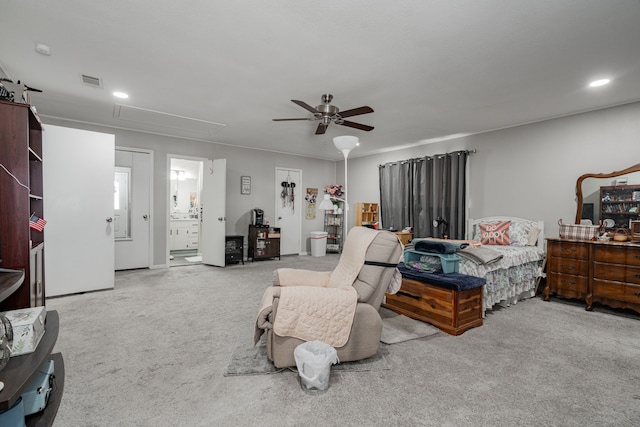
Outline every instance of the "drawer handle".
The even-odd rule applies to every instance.
[[[576,282],[572,280],[561,280],[562,283],[566,285],[572,286],[576,284]]]
[[[569,249],[563,248],[561,251],[561,252],[566,253],[575,253],[576,251],[576,249],[575,248],[571,248]]]
[[[565,270],[575,270],[576,268],[576,266],[574,265],[561,264],[560,267]]]
[[[637,278],[640,278],[640,274],[635,274],[636,279]]]
[[[636,292],[632,294],[635,295],[633,296],[640,297],[640,292]]]

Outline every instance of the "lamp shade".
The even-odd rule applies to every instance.
[[[354,136],[350,136],[338,136],[333,138],[333,141],[336,148],[341,151],[346,158],[351,150],[352,150],[357,146],[359,142],[359,138]]]
[[[321,203],[319,204],[318,209],[321,210],[333,210],[334,206],[330,199],[330,195],[329,194],[325,194]]]

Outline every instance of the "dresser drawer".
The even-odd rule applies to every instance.
[[[635,266],[640,266],[640,248],[636,247],[632,247],[601,245],[603,246],[596,246],[594,252],[594,261],[598,262],[618,264],[623,264]]]
[[[555,256],[550,258],[549,263],[549,271],[556,273],[569,274],[573,275],[588,276],[589,266],[588,261],[579,259],[565,258]]]
[[[552,257],[557,257],[579,259],[587,261],[588,257],[588,244],[584,243],[576,242],[568,242],[564,241],[562,242],[549,242],[548,246],[549,256]]]
[[[598,279],[621,282],[628,282],[628,283],[640,285],[640,267],[634,267],[615,264],[607,264],[599,262],[594,262],[594,278]]]
[[[623,301],[635,304],[640,304],[640,286],[636,285],[625,284],[597,279],[594,279],[593,284],[593,297],[597,299],[603,299]]]
[[[552,292],[556,293],[558,295],[568,298],[582,298],[586,296],[588,287],[588,278],[583,276],[556,273],[551,271],[548,275],[549,286]]]

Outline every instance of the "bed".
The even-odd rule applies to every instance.
[[[398,268],[402,276],[401,288],[394,294],[386,294],[383,306],[401,314],[430,323],[451,335],[459,335],[472,328],[481,326],[487,310],[491,310],[498,305],[504,307],[515,304],[520,300],[533,297],[543,273],[545,258],[544,222],[513,217],[487,217],[469,220],[465,240],[445,240],[429,238],[415,238],[405,249],[404,262],[399,263]],[[451,262],[457,268],[452,271]]]
[[[486,283],[483,289],[483,312],[492,309],[497,305],[505,307],[516,303],[520,300],[535,296],[537,286],[543,276],[543,271],[546,254],[545,247],[544,222],[514,217],[499,216],[468,220],[466,238],[472,241],[481,242],[483,247],[502,254],[502,258],[498,261],[486,264],[479,264],[464,257],[460,258],[459,273],[484,278]],[[504,230],[508,229],[509,239],[499,239],[499,232],[495,232],[495,239],[487,238],[487,234],[491,235],[491,230]]]
[[[445,245],[461,245],[456,252],[457,272],[463,275],[484,279],[482,290],[482,318],[485,313],[498,305],[504,307],[515,304],[520,300],[535,296],[538,285],[543,274],[545,251],[544,222],[514,217],[498,216],[468,220],[466,240],[414,239],[411,245],[406,248],[409,252],[417,252],[412,249],[426,243],[433,247],[438,242],[452,242]],[[426,261],[420,254],[421,260],[416,263],[409,262],[400,269],[404,278],[431,284],[437,276],[447,272],[446,265],[451,263],[443,258],[435,263],[443,267],[438,271],[434,269],[434,261]],[[413,258],[405,253],[405,261]],[[464,288],[466,283],[461,283]]]

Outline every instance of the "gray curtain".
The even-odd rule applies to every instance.
[[[444,231],[444,224],[436,229],[432,224],[434,219],[443,218],[448,224],[448,237],[454,239],[463,239],[465,232],[466,164],[469,151],[458,151],[440,155],[390,163],[379,166],[380,199],[380,211],[382,226],[387,229],[391,228],[399,230],[410,225],[414,230],[414,237],[442,237]]]

